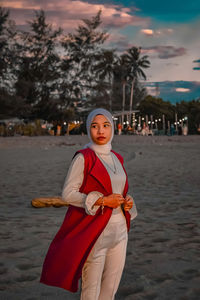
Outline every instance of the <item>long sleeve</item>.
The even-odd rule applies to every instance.
[[[72,161],[65,181],[62,193],[62,199],[68,203],[79,207],[84,207],[85,200],[87,196],[86,194],[78,192],[82,184],[84,175],[84,158],[82,154],[78,154]]]
[[[128,195],[132,198],[133,202],[133,205],[131,209],[130,208],[129,212],[131,216],[131,220],[133,220],[137,215],[138,214],[137,211],[136,205],[134,199],[133,200],[132,196]]]
[[[89,214],[94,215],[99,207],[97,206],[93,206],[99,197],[103,196],[102,194],[96,191],[91,192],[87,195],[83,193],[79,192],[79,190],[82,184],[84,177],[84,157],[81,153],[77,155],[76,155],[71,164],[65,181],[62,193],[62,199],[68,203],[69,204],[79,207],[85,208],[85,209],[88,215]]]

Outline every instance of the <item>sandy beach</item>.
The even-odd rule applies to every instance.
[[[116,300],[198,300],[200,293],[200,136],[146,136],[114,136],[113,149],[118,152],[124,157],[125,165],[129,178],[129,193],[134,197],[138,210],[138,217],[132,222],[129,238],[126,263]],[[81,293],[73,294],[61,289],[40,284],[39,280],[43,261],[49,245],[60,226],[64,218],[67,208],[32,208],[31,201],[34,197],[60,196],[62,188],[70,162],[75,152],[83,147],[88,141],[87,136],[65,136],[61,137],[45,136],[43,137],[18,137],[0,138],[0,168],[1,172],[0,189],[0,300],[52,300],[56,299],[65,300],[78,300]]]

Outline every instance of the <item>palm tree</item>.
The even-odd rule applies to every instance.
[[[128,79],[128,70],[127,66],[126,61],[124,58],[124,55],[121,55],[121,56],[117,61],[114,68],[114,76],[116,81],[121,83],[122,85],[123,92],[122,103],[122,127],[123,129],[124,117],[125,103],[126,91],[126,87]]]
[[[95,57],[97,62],[93,68],[93,72],[94,71],[96,76],[95,77],[97,76],[100,81],[104,80],[107,86],[110,91],[109,94],[109,102],[110,110],[112,110],[112,92],[114,73],[114,69],[117,63],[117,57],[114,52],[114,50],[102,49]]]
[[[131,86],[130,105],[130,111],[132,111],[133,95],[133,93],[135,82],[141,78],[145,80],[146,80],[146,76],[143,70],[150,67],[150,63],[147,55],[140,57],[141,52],[141,48],[133,47],[129,49],[128,49],[126,53],[124,55],[123,53],[123,58],[127,66],[128,72],[128,79],[132,81]]]

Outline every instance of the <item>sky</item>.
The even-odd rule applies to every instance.
[[[142,55],[148,55],[151,65],[149,69],[145,70],[147,77],[146,86],[150,94],[159,96],[174,103],[183,100],[189,101],[200,98],[200,0],[170,0],[166,1],[154,0],[136,0],[132,1],[128,0],[109,0],[105,1],[101,0],[61,0],[57,1],[53,0],[5,0],[0,5],[10,10],[10,18],[14,20],[20,29],[27,29],[27,21],[33,18],[35,10],[43,9],[47,17],[47,22],[51,23],[55,28],[62,27],[65,33],[74,31],[83,19],[93,17],[101,8],[102,12],[102,27],[109,33],[109,37],[103,47],[111,48],[115,48],[118,52],[122,52],[133,46],[141,47],[142,51]]]

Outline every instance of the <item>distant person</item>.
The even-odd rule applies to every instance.
[[[184,125],[182,129],[182,133],[184,136],[188,135],[188,126],[186,125]]]
[[[57,131],[56,135],[60,136],[61,134],[61,125],[59,123],[57,126]]]
[[[46,284],[63,288],[75,293],[78,289],[78,281],[82,276],[81,300],[113,300],[119,285],[125,262],[127,242],[128,238],[127,231],[129,230],[130,220],[136,217],[137,211],[132,197],[127,194],[128,186],[127,176],[123,164],[123,158],[117,153],[112,150],[111,142],[114,134],[114,127],[112,116],[107,110],[99,108],[94,110],[88,115],[87,122],[87,131],[90,141],[83,149],[76,152],[70,166],[63,190],[62,197],[69,205],[63,224],[52,242],[49,248],[43,267],[41,282]]]
[[[129,134],[133,134],[133,129],[129,124],[127,127],[127,133]]]
[[[145,135],[148,136],[150,132],[148,124],[145,128]]]
[[[148,127],[148,125],[147,127],[145,122],[144,121],[143,126],[141,132],[142,137],[143,136],[148,135],[149,130]]]
[[[121,135],[122,131],[122,127],[121,123],[118,123],[118,135]]]
[[[61,134],[62,136],[66,134],[67,130],[67,128],[66,123],[63,123],[61,127]]]
[[[173,136],[175,132],[174,124],[171,124],[170,129],[170,135]]]
[[[57,125],[55,123],[52,128],[53,132],[54,132],[54,136],[58,135],[57,134]]]
[[[182,128],[181,124],[179,124],[178,129],[178,135],[182,135]]]
[[[137,132],[140,133],[142,129],[140,124],[138,124],[137,128]]]

